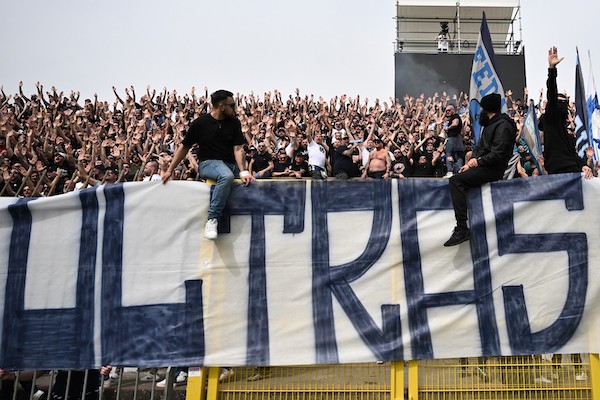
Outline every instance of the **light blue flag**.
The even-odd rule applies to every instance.
[[[539,160],[541,156],[543,156],[536,112],[533,99],[530,102],[527,113],[525,117],[522,130],[523,136],[535,161],[536,166],[541,174],[545,174],[545,170],[540,167]]]
[[[594,92],[592,96],[588,96],[587,103],[589,123],[588,131],[590,136],[590,141],[594,150],[594,160],[599,162],[600,158],[600,146],[598,142],[600,141],[600,105],[598,101],[597,93]]]
[[[470,114],[473,121],[473,130],[476,141],[478,141],[481,131],[481,127],[479,123],[480,105],[481,98],[489,94],[496,93],[500,94],[502,99],[502,112],[507,112],[506,100],[503,87],[497,72],[494,60],[495,56],[485,13],[484,11],[476,49],[474,56],[473,64],[471,74],[469,98],[470,98]]]
[[[590,53],[588,50],[589,66],[588,86],[586,90],[587,94],[587,105],[589,124],[588,132],[590,136],[590,142],[594,150],[594,160],[599,162],[600,158],[600,106],[594,79]]]

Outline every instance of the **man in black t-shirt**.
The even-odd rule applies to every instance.
[[[421,154],[416,158],[416,162],[413,166],[412,173],[411,177],[435,177],[435,168],[439,161],[440,156],[438,151],[434,151],[431,158],[426,154]]]
[[[75,171],[75,169],[71,163],[67,161],[67,154],[63,152],[55,152],[52,165],[55,165],[57,169],[60,168],[63,172],[62,179],[68,179],[72,176]]]
[[[392,178],[403,178],[411,176],[411,169],[412,165],[410,159],[407,155],[408,153],[407,148],[412,146],[409,144],[404,144],[399,148],[394,149],[393,153],[394,159],[392,162]]]
[[[459,171],[464,164],[465,147],[463,142],[462,133],[462,121],[455,109],[453,105],[447,105],[445,112],[446,121],[443,129],[447,137],[445,146],[447,175],[444,177],[448,178]]]
[[[208,211],[208,219],[205,229],[205,238],[211,240],[217,239],[218,218],[220,218],[227,201],[235,176],[238,174],[246,187],[254,179],[250,173],[245,167],[243,148],[245,141],[241,128],[241,124],[235,115],[236,104],[233,98],[233,93],[225,90],[218,90],[211,95],[212,111],[208,114],[202,115],[191,123],[182,143],[175,153],[172,161],[162,178],[164,184],[169,180],[174,170],[185,157],[192,146],[198,143],[199,174],[202,178],[217,181],[211,193],[210,203]]]
[[[273,177],[288,177],[290,174],[290,166],[291,162],[284,150],[283,152],[278,152],[276,157],[274,161],[274,166],[272,174]]]
[[[309,171],[309,164],[305,161],[306,157],[305,153],[301,151],[297,151],[294,157],[294,161],[290,166],[290,177],[294,177],[299,179],[301,178],[310,176]]]
[[[257,151],[250,163],[249,169],[252,175],[257,179],[266,178],[270,178],[273,170],[274,166],[271,155],[267,150],[266,143],[262,141],[257,144]]]
[[[350,144],[348,135],[345,132],[341,134],[341,144],[336,148],[334,153],[333,174],[337,179],[346,179],[358,176],[358,170],[352,160],[352,155],[356,147],[356,144]]]

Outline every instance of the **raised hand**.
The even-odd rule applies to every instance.
[[[586,156],[589,158],[593,158],[594,154],[594,150],[591,146],[588,146],[587,150],[586,148]]]
[[[548,56],[549,68],[554,68],[565,58],[563,57],[559,58],[558,54],[557,47],[552,47],[549,49]]]

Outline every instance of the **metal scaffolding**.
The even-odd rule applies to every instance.
[[[464,0],[460,1],[450,0],[397,0],[396,9],[396,39],[394,43],[394,49],[396,53],[406,52],[411,53],[450,53],[457,54],[474,52],[479,34],[483,12],[485,12],[495,52],[499,54],[521,54],[523,50],[520,3],[520,0]]]

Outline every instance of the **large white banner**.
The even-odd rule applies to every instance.
[[[375,181],[264,181],[234,188],[216,242],[202,239],[211,186],[195,182],[139,183],[107,186],[36,200],[0,198],[0,365],[4,368],[83,368],[106,364],[132,366],[195,365],[282,365],[559,352],[599,352],[600,230],[598,203],[600,180],[583,181],[577,173],[498,182],[470,192],[469,205],[473,240],[451,248],[442,246],[455,225],[447,181],[427,180]]]

